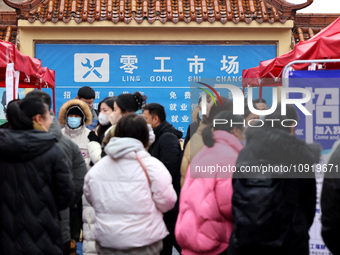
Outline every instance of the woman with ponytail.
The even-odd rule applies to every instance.
[[[175,232],[176,240],[181,247],[183,255],[190,254],[212,255],[225,254],[229,244],[229,240],[232,230],[232,173],[234,167],[239,153],[243,146],[242,143],[244,139],[243,132],[244,128],[242,124],[244,120],[243,116],[234,116],[231,111],[223,111],[215,116],[215,119],[220,119],[227,120],[228,124],[216,124],[215,127],[209,125],[203,132],[203,141],[205,145],[202,149],[193,159],[188,168],[186,175],[186,179],[180,195],[180,209],[176,225]]]
[[[207,99],[206,114],[202,118],[196,131],[190,139],[185,148],[181,164],[181,186],[183,186],[185,179],[186,174],[189,164],[190,166],[191,161],[203,147],[204,145],[202,134],[204,129],[212,123],[215,118],[217,114],[223,111],[232,110],[233,108],[233,104],[232,100],[223,96],[220,96],[221,103],[218,99],[214,105],[214,101],[210,98]]]
[[[114,109],[110,116],[110,122],[112,125],[112,127],[106,131],[102,144],[103,149],[107,145],[110,140],[114,135],[116,125],[121,118],[126,115],[130,113],[134,113],[141,109],[146,103],[147,97],[138,92],[136,92],[133,94],[128,93],[124,94],[120,94],[116,99],[114,103]],[[149,135],[149,146],[154,142],[155,138],[153,131],[150,125],[148,125]],[[101,155],[104,156],[105,152]]]
[[[57,140],[54,135],[48,132],[52,121],[47,106],[40,97],[30,97],[8,104],[7,115],[10,129],[0,129],[0,237],[0,254],[53,254],[58,255],[62,254],[62,243],[59,214],[59,210],[67,208],[73,199],[74,185],[71,178],[70,171],[65,163],[66,158],[63,152],[56,144]]]

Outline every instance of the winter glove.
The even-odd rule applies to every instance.
[[[91,131],[88,136],[88,139],[91,141],[95,141],[99,143],[100,143],[99,138],[95,133],[94,131]]]

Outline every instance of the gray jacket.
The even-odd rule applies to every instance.
[[[59,123],[55,117],[48,131],[55,135],[59,143],[57,143],[66,154],[66,164],[71,171],[72,179],[74,183],[75,187],[75,195],[71,204],[72,205],[76,203],[81,199],[83,191],[84,178],[86,174],[87,170],[84,159],[82,155],[78,146],[70,139],[66,136],[61,133],[61,127]],[[61,211],[60,210],[61,223],[62,239],[63,243],[70,241],[71,238],[70,233],[70,215],[69,208],[67,208]]]

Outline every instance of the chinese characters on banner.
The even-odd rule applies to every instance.
[[[242,70],[250,67],[257,66],[259,62],[276,56],[276,45],[137,45],[114,45],[36,44],[36,57],[41,59],[42,63],[56,71],[56,110],[65,102],[76,97],[78,89],[83,86],[90,86],[96,91],[95,108],[102,99],[108,96],[117,96],[123,93],[133,93],[137,90],[148,96],[147,103],[155,102],[161,104],[165,107],[168,121],[181,131],[185,132],[191,120],[190,112],[197,106],[190,103],[191,95],[190,82],[199,82],[206,78],[212,78],[218,83],[223,83],[241,86],[242,78]]]
[[[337,70],[321,70],[316,71],[295,71],[290,73],[289,86],[292,87],[307,88],[311,93],[311,100],[305,104],[306,109],[313,115],[305,116],[302,112],[298,111],[299,115],[299,121],[296,130],[296,135],[300,138],[308,143],[319,143],[322,147],[322,151],[321,164],[325,163],[334,143],[340,139],[339,103],[340,95],[339,85],[340,79],[340,72]],[[316,173],[317,191],[317,201],[314,222],[310,230],[310,254],[328,255],[331,254],[325,245],[321,236],[321,212],[320,201],[323,179],[323,173]],[[292,94],[289,98],[299,98],[297,94]]]

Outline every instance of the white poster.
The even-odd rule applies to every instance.
[[[15,93],[14,76],[14,63],[9,63],[8,65],[7,63],[6,74],[6,105],[15,98]]]

